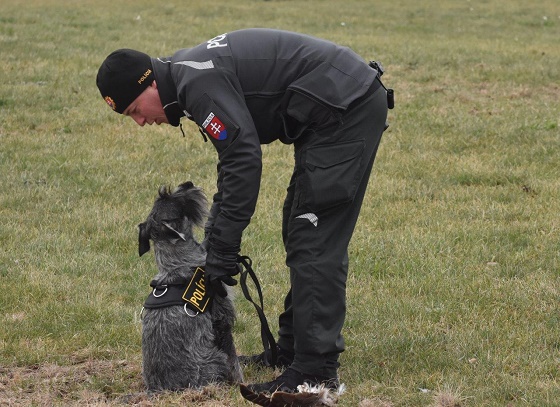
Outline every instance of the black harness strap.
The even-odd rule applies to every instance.
[[[204,271],[202,267],[197,267],[194,271],[191,280],[181,279],[172,283],[162,283],[155,280],[151,281],[150,285],[153,289],[144,304],[144,308],[149,309],[162,308],[177,305],[188,307],[197,314],[205,311],[210,304],[212,299],[206,289],[204,283]]]
[[[252,260],[247,256],[238,256],[237,262],[244,266],[245,270],[240,272],[240,285],[246,299],[254,305],[260,320],[261,326],[261,338],[264,349],[264,361],[265,365],[275,367],[277,360],[277,345],[273,335],[270,330],[264,311],[264,307],[262,291],[256,275],[252,267]],[[253,300],[249,292],[247,285],[247,276],[251,277],[258,293],[260,306]]]
[[[162,308],[177,305],[183,306],[186,302],[181,298],[186,288],[187,284],[186,282],[181,284],[174,284],[154,285],[150,284],[153,290],[146,299],[144,304],[144,308],[149,309]]]

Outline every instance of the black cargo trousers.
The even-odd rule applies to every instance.
[[[342,116],[341,123],[321,130],[310,131],[295,142],[295,166],[284,203],[282,232],[285,249],[287,254],[286,263],[290,270],[291,287],[284,301],[284,311],[279,318],[279,337],[278,344],[281,348],[296,353],[292,368],[304,373],[330,377],[337,377],[338,357],[345,347],[341,332],[346,315],[346,285],[348,269],[348,248],[358,217],[378,147],[385,128],[387,113],[387,100],[385,87],[372,86],[365,95],[352,103]]]

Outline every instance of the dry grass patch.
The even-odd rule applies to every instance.
[[[0,406],[38,406],[59,405],[72,406],[76,405],[98,406],[121,405],[144,406],[168,406],[172,405],[214,407],[229,406],[222,401],[228,399],[231,388],[217,385],[207,387],[201,390],[188,390],[181,392],[167,392],[151,395],[144,391],[140,364],[135,362],[89,359],[72,365],[62,366],[51,363],[21,367],[0,368]]]
[[[68,366],[62,366],[52,363],[19,367],[0,368],[0,405],[5,406],[38,405],[42,406],[60,404],[73,405],[71,404],[101,405],[110,404],[114,398],[112,391],[115,381],[128,377],[127,383],[131,392],[139,392],[142,387],[140,376],[140,366],[123,361],[95,360],[91,359]],[[138,376],[138,380],[133,379]]]

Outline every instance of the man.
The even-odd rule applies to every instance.
[[[278,366],[288,368],[273,382],[249,385],[253,392],[294,391],[303,382],[338,386],[338,359],[345,346],[341,335],[346,309],[347,249],[356,223],[380,139],[384,131],[388,106],[387,91],[379,79],[381,73],[377,64],[368,64],[351,50],[327,41],[300,34],[270,29],[245,29],[218,36],[193,48],[180,50],[171,57],[157,59],[133,50],[118,50],[108,56],[99,69],[97,84],[102,96],[113,110],[130,117],[140,125],[167,123],[177,127],[183,115],[195,122],[206,140],[210,140],[218,152],[218,188],[205,231],[208,247],[206,269],[207,286],[222,296],[227,295],[222,284],[234,285],[242,233],[249,223],[255,208],[261,180],[261,145],[277,141],[294,145],[295,164],[284,205],[282,232],[290,275],[291,287],[285,299],[285,311],[279,316]],[[265,364],[267,355],[257,355],[252,360]]]

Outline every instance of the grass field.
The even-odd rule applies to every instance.
[[[213,194],[216,153],[191,124],[185,124],[185,139],[175,127],[141,127],[109,111],[95,87],[96,71],[106,55],[116,48],[135,48],[156,56],[166,56],[230,30],[253,26],[288,29],[330,39],[352,47],[365,58],[381,60],[386,69],[385,83],[395,89],[396,107],[389,115],[391,126],[384,136],[351,250],[347,321],[344,331],[347,349],[341,358],[341,380],[349,387],[339,406],[381,407],[404,406],[560,406],[560,42],[560,4],[557,0],[371,1],[183,1],[31,0],[2,0],[0,7],[0,177],[0,406],[87,405],[145,405],[248,406],[235,388],[221,387],[149,398],[142,393],[139,312],[155,269],[153,255],[137,257],[137,224],[146,218],[160,185],[191,180]],[[244,236],[243,252],[254,258],[265,294],[266,310],[274,330],[288,282],[280,235],[281,203],[292,166],[292,148],[277,144],[264,147],[265,167],[258,210]],[[239,353],[260,352],[258,321],[251,305],[239,294],[236,299],[238,314],[235,337]],[[273,372],[247,370],[248,382],[272,378]]]

